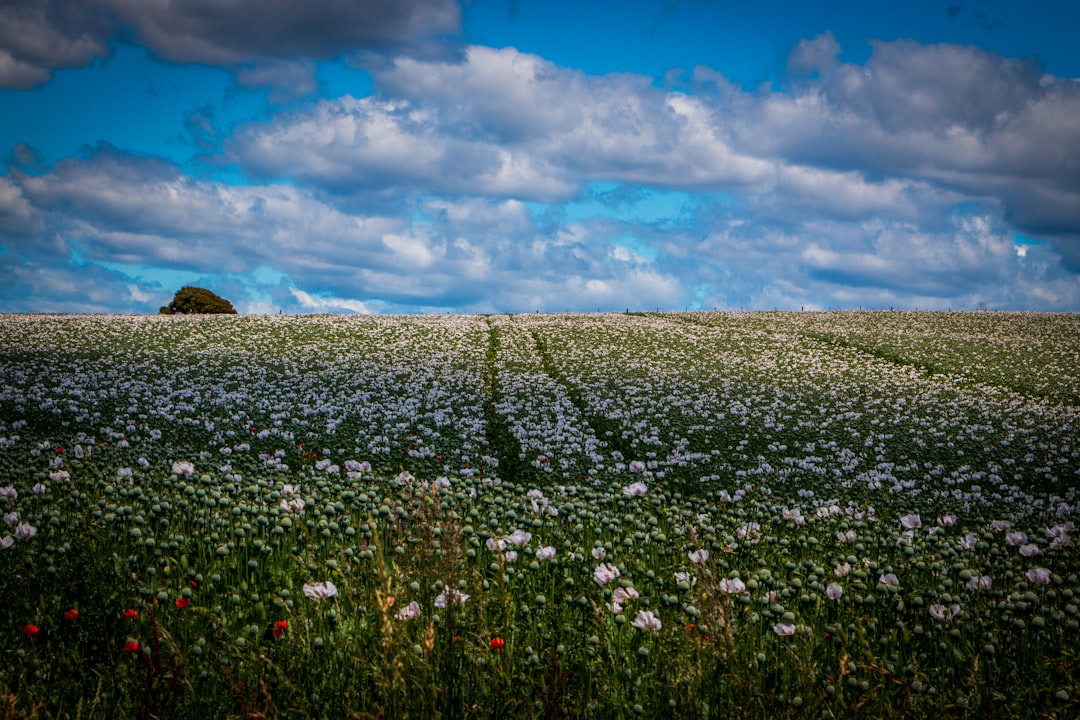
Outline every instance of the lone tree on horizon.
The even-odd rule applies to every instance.
[[[178,291],[169,305],[160,308],[160,314],[237,314],[236,310],[229,301],[204,288],[185,286]]]

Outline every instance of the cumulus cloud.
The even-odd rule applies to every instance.
[[[715,187],[756,182],[768,169],[768,164],[733,150],[721,124],[714,123],[708,109],[694,97],[653,87],[650,78],[628,74],[594,76],[559,67],[542,58],[510,48],[469,47],[464,62],[426,62],[412,58],[399,58],[392,66],[375,70],[375,81],[392,96],[437,107],[448,126],[497,138],[502,143],[523,147],[579,178],[602,179],[684,187]]]
[[[728,188],[769,181],[773,164],[733,150],[706,104],[685,94],[654,89],[645,77],[626,75],[591,77],[515,50],[470,47],[463,62],[421,60],[403,57],[375,72],[382,96],[359,99],[343,97],[240,129],[230,147],[232,157],[255,176],[292,178],[336,192],[393,188],[551,200],[578,194],[585,182],[595,179],[685,188]]]
[[[0,231],[14,235],[28,235],[40,232],[42,228],[40,216],[34,207],[29,203],[24,195],[20,186],[9,177],[0,176]]]
[[[521,201],[480,198],[462,199],[433,198],[414,202],[395,215],[355,212],[337,207],[309,191],[286,185],[234,185],[194,180],[169,163],[127,155],[106,145],[83,159],[66,160],[37,176],[14,171],[4,181],[0,198],[13,197],[42,223],[42,231],[25,237],[0,230],[0,240],[21,258],[8,271],[16,275],[9,288],[42,284],[37,294],[46,295],[78,275],[74,268],[92,267],[120,309],[167,289],[142,283],[134,292],[129,287],[143,268],[154,267],[216,279],[219,287],[229,288],[238,307],[265,310],[276,306],[306,312],[365,312],[380,309],[455,308],[480,311],[612,307],[644,300],[667,305],[681,297],[681,283],[653,268],[628,267],[611,257],[602,238],[590,237],[587,228],[566,228],[553,235],[538,228]],[[102,264],[132,268],[129,274],[102,276]],[[10,288],[0,298],[8,309],[16,309]],[[257,276],[268,269],[272,280],[260,282]],[[50,275],[29,268],[53,267]],[[76,295],[75,285],[61,297]]]
[[[1080,83],[1043,75],[1034,61],[1005,58],[970,47],[877,42],[866,66],[838,63],[836,39],[826,34],[794,48],[791,67],[821,73],[784,91],[740,91],[701,67],[694,71],[697,93],[655,87],[648,78],[624,74],[590,76],[513,49],[469,48],[460,62],[402,57],[373,69],[379,97],[325,101],[309,109],[242,128],[231,148],[232,158],[260,177],[289,177],[336,192],[400,188],[449,193],[504,196],[548,201],[577,195],[588,181],[602,180],[692,191],[715,190],[736,193],[755,205],[854,218],[876,212],[906,219],[969,199],[1000,202],[1007,218],[1023,231],[1068,241],[1080,227],[1080,125]]]
[[[0,6],[0,88],[26,89],[50,79],[52,69],[85,65],[95,57],[108,54],[109,20],[101,12],[101,4],[96,0],[86,2],[38,0],[19,0]]]
[[[1080,279],[1063,265],[1061,257],[1048,245],[1031,246],[1023,256],[1018,255],[1012,231],[989,209],[984,213],[956,212],[939,226],[869,219],[857,222],[811,220],[793,228],[735,221],[720,225],[705,239],[688,247],[684,263],[690,265],[696,257],[711,257],[715,271],[697,273],[711,284],[707,305],[736,308],[916,307],[924,309],[973,309],[977,307],[1029,310],[1071,310],[1080,302]]]
[[[1021,231],[1057,239],[1064,245],[1075,241],[1080,227],[1080,159],[1080,82],[1044,75],[1035,61],[1006,58],[974,48],[944,44],[922,45],[911,42],[876,43],[867,65],[838,64],[814,82],[795,85],[789,92],[740,95],[732,120],[738,147],[759,155],[794,163],[929,184],[939,189],[1001,203],[1007,218]]]
[[[0,87],[25,88],[47,81],[55,68],[84,66],[94,58],[109,54],[108,43],[128,34],[164,59],[237,68],[254,62],[333,58],[363,50],[407,51],[460,32],[460,6],[453,0],[325,0],[315,3],[304,0],[53,0],[17,0],[0,8]]]
[[[304,291],[290,288],[291,293],[305,310],[318,313],[323,313],[343,310],[357,314],[372,314],[367,304],[357,300],[348,299],[316,297]]]
[[[135,26],[139,40],[169,60],[230,66],[254,58],[330,58],[362,48],[401,49],[419,40],[457,33],[460,27],[460,7],[452,0],[411,0],[388,2],[377,0],[324,0],[315,4],[304,0],[218,0],[212,3],[201,0],[108,0],[123,19]]]
[[[446,129],[436,111],[403,101],[345,97],[320,102],[313,108],[278,116],[270,122],[249,125],[241,129],[230,144],[231,153],[249,172],[261,177],[285,177],[342,193],[390,189],[553,198],[566,195],[572,187],[543,159],[490,140]]]
[[[193,179],[172,164],[101,147],[83,157],[32,170],[15,163],[0,181],[0,238],[5,248],[39,268],[49,255],[86,261],[172,268],[238,283],[237,307],[353,312],[452,308],[469,311],[587,310],[698,305],[705,307],[895,306],[1075,309],[1080,306],[1080,125],[1080,91],[1076,82],[1048,76],[1034,63],[958,46],[878,42],[864,66],[840,62],[837,40],[827,33],[794,48],[787,87],[741,90],[707,67],[694,69],[682,89],[627,74],[591,76],[512,49],[470,47],[457,59],[396,56],[371,67],[376,91],[371,97],[323,100],[239,127],[221,153],[248,176],[247,186]],[[630,206],[659,188],[695,196],[693,207],[670,218],[636,219]],[[567,209],[600,182],[631,200],[625,212],[590,215]],[[278,62],[280,84],[303,91],[311,64],[261,57],[258,62]],[[273,65],[247,64],[239,80],[256,85],[274,81]],[[1017,249],[1016,231],[1051,242]],[[273,280],[250,285],[259,268],[271,268]],[[155,288],[123,288],[133,299]]]
[[[804,39],[800,41],[790,53],[787,62],[789,72],[807,75],[824,72],[834,69],[838,63],[838,58],[841,48],[830,30],[810,40]]]
[[[134,282],[125,274],[93,264],[58,262],[55,257],[46,260],[26,259],[19,263],[0,261],[0,304],[5,312],[86,313],[108,313],[123,312],[138,313],[155,312],[157,308],[168,303],[175,291],[165,292],[155,284]]]

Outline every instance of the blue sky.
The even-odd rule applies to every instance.
[[[1080,311],[1080,57],[1073,30],[1080,25],[1080,4],[1065,1],[817,2],[438,0],[198,0],[13,0],[0,9],[0,312],[154,312],[186,283],[212,288],[245,312],[528,312],[536,310],[888,308]]]

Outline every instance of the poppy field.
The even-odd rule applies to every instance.
[[[0,316],[0,718],[426,718],[839,717],[1072,718],[1080,716],[1080,492],[1080,315],[992,313],[778,313],[365,316]]]

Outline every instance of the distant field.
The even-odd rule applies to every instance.
[[[726,313],[355,317],[0,316],[0,696],[0,717],[538,717],[1080,717],[1080,559],[1074,527],[1080,508],[1080,315],[882,312],[878,313]]]

